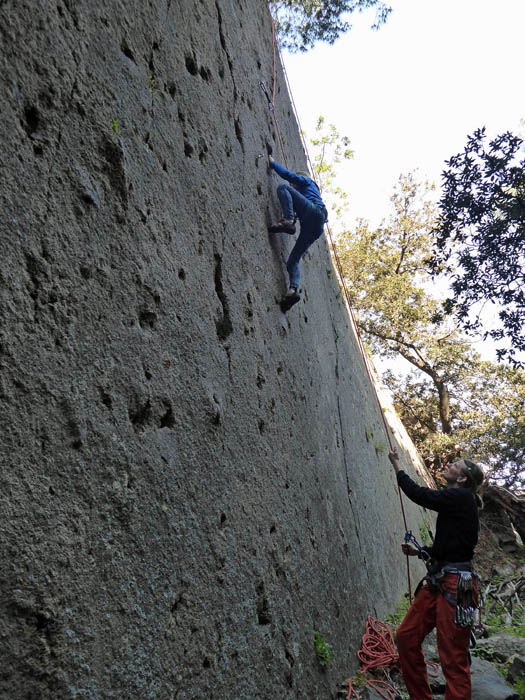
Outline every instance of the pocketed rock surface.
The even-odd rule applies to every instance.
[[[105,2],[98,0],[0,1],[2,139],[0,339],[1,457],[0,697],[11,700],[118,699],[236,700],[262,698],[325,700],[357,667],[356,653],[368,614],[380,617],[393,610],[406,588],[405,564],[398,549],[404,530],[380,412],[342,302],[325,239],[319,240],[303,260],[302,300],[284,317],[276,304],[286,285],[284,262],[294,242],[290,236],[267,236],[267,225],[277,216],[276,175],[268,174],[264,153],[282,160],[274,119],[259,81],[273,87],[272,23],[265,3],[257,0],[136,0]],[[300,137],[277,58],[276,114],[290,168],[306,168]],[[317,630],[333,648],[335,659],[323,672],[312,643]],[[424,514],[406,503],[407,517],[415,533]],[[402,449],[405,468],[415,473]]]

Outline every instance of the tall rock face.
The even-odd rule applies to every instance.
[[[381,415],[340,296],[325,240],[317,241],[302,265],[303,299],[285,318],[276,303],[286,285],[284,262],[294,240],[267,234],[267,224],[277,213],[275,190],[278,179],[258,156],[271,150],[281,160],[274,119],[259,81],[273,87],[274,58],[270,15],[262,0],[2,0],[0,4],[2,137],[0,386],[2,427],[0,604],[2,613],[0,697],[18,699],[167,699],[330,698],[357,665],[355,657],[367,613],[378,617],[393,609],[407,585],[399,544],[404,530]],[[299,134],[277,59],[276,114],[290,168],[306,167]],[[337,655],[327,671],[321,669],[312,643],[318,630]],[[416,528],[424,514],[406,503],[409,525]]]

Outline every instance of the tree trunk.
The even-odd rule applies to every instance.
[[[433,377],[433,380],[438,392],[439,400],[439,408],[442,431],[445,434],[449,434],[452,432],[452,428],[450,420],[450,405],[448,389],[443,381]]]

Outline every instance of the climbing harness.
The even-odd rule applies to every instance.
[[[427,570],[427,575],[421,580],[416,588],[415,595],[417,595],[422,585],[426,581],[433,593],[442,595],[447,602],[455,608],[454,619],[455,624],[461,627],[473,627],[477,620],[478,627],[481,621],[480,609],[481,605],[480,590],[480,576],[472,570],[471,562],[438,562],[431,558],[426,550],[418,543],[411,530],[407,530],[403,541],[407,544],[412,544],[418,550],[419,556],[425,563]],[[454,574],[457,576],[455,594],[444,588],[444,579],[447,574]]]
[[[404,539],[405,544],[411,544],[417,549],[419,558],[423,560],[427,568],[427,575],[421,580],[416,589],[415,594],[416,596],[425,580],[435,593],[439,592],[455,609],[454,620],[455,624],[461,627],[472,627],[475,622],[476,613],[481,602],[474,602],[479,589],[480,576],[472,570],[471,562],[458,562],[454,563],[438,562],[432,559],[427,551],[417,541],[411,530],[407,530]],[[443,582],[446,574],[456,574],[457,578],[455,595],[444,589]],[[474,586],[474,580],[478,581],[478,585]]]
[[[440,593],[449,604],[454,607],[454,623],[462,628],[473,627],[476,622],[477,613],[480,604],[478,592],[480,587],[480,576],[472,570],[470,562],[458,563],[433,563],[430,559],[429,572],[425,578],[433,590]],[[447,591],[443,585],[446,574],[456,575],[456,587],[454,593]]]

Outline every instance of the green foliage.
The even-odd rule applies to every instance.
[[[414,372],[404,377],[396,377],[390,372],[384,377],[385,383],[393,393],[397,410],[409,433],[427,462],[445,461],[460,454],[483,462],[488,469],[487,475],[508,488],[519,489],[525,485],[525,475],[522,467],[525,456],[525,417],[522,410],[525,400],[525,373],[521,370],[481,360],[476,353],[471,352],[469,363],[458,363],[457,374],[448,378],[447,383],[452,431],[448,434],[438,431],[439,397],[431,383]]]
[[[479,314],[481,305],[487,302],[499,304],[500,327],[485,332],[495,340],[508,339],[513,348],[499,348],[498,355],[512,360],[515,351],[525,351],[525,259],[523,255],[525,244],[525,159],[518,161],[517,156],[523,141],[508,131],[485,144],[485,129],[479,129],[469,138],[463,152],[447,161],[448,169],[443,173],[444,185],[436,231],[436,247],[432,264],[434,270],[446,270],[450,276],[452,294],[443,307],[447,313],[454,312],[468,331],[477,331],[482,324]]]
[[[328,644],[320,633],[315,632],[314,643],[315,650],[320,664],[323,667],[325,667],[331,663],[331,661],[335,658],[335,654],[332,650],[332,645]]]
[[[394,613],[388,614],[386,617],[386,622],[396,627],[400,625],[404,618],[409,608],[410,602],[407,596],[403,596],[399,602]]]
[[[157,88],[155,78],[154,80],[153,76],[149,76],[149,89],[152,96],[160,94],[165,94],[165,93],[162,89]]]
[[[430,526],[430,521],[426,516],[423,523],[418,525],[419,537],[421,545],[426,546],[432,546],[432,540],[430,534],[431,527]]]
[[[116,118],[112,120],[112,129],[115,134],[119,137],[121,136],[120,128],[119,127],[119,122]]]
[[[367,338],[375,352],[395,357],[401,349],[420,364],[424,361],[418,357],[418,346],[421,342],[421,336],[435,335],[430,321],[439,308],[439,303],[425,290],[423,282],[428,276],[425,265],[431,243],[430,231],[435,220],[435,208],[427,196],[434,188],[418,184],[413,174],[401,176],[392,197],[393,213],[378,229],[371,231],[366,221],[359,221],[356,230],[343,233],[338,237],[337,246],[345,277],[352,292],[352,300],[354,307],[359,313]],[[446,335],[441,342],[446,342]]]
[[[441,301],[428,284],[428,258],[438,211],[431,198],[432,187],[417,182],[413,174],[401,176],[392,198],[393,214],[373,231],[365,221],[360,221],[354,231],[341,234],[336,244],[360,329],[374,353],[387,358],[404,358],[413,368],[404,374],[387,371],[382,379],[393,396],[396,409],[427,465],[437,473],[444,463],[462,456],[481,461],[490,467],[489,476],[510,488],[522,488],[525,484],[525,475],[522,466],[525,456],[525,418],[522,407],[525,403],[525,374],[522,370],[482,360],[469,339],[456,328],[451,317],[440,317]]]
[[[331,45],[343,33],[349,30],[351,26],[345,19],[347,15],[353,12],[360,12],[373,7],[376,11],[376,18],[372,28],[377,29],[385,22],[391,10],[382,0],[270,0],[270,5],[282,46],[291,51],[305,51],[312,47],[318,41],[325,41]]]
[[[377,456],[379,456],[385,453],[386,449],[386,447],[384,443],[377,443],[375,446],[375,451]]]
[[[367,676],[361,671],[357,671],[352,677],[352,686],[358,689],[363,689],[367,686],[368,680]]]
[[[333,124],[325,124],[324,116],[319,116],[317,122],[315,136],[310,138],[311,150],[313,157],[313,175],[324,197],[328,202],[331,210],[339,217],[347,205],[347,194],[339,187],[335,185],[336,166],[344,160],[352,159],[354,154],[350,147],[350,141],[348,137],[341,135]]]
[[[525,638],[525,620],[522,611],[515,610],[511,619],[505,609],[499,603],[492,608],[490,613],[485,618],[485,625],[490,636],[495,634],[504,633],[521,638]]]
[[[490,645],[485,645],[482,647],[474,647],[471,651],[471,655],[493,662],[495,659],[495,652],[494,648]]]
[[[525,698],[525,676],[520,676],[513,685],[514,690],[518,693],[520,699],[521,699]]]

